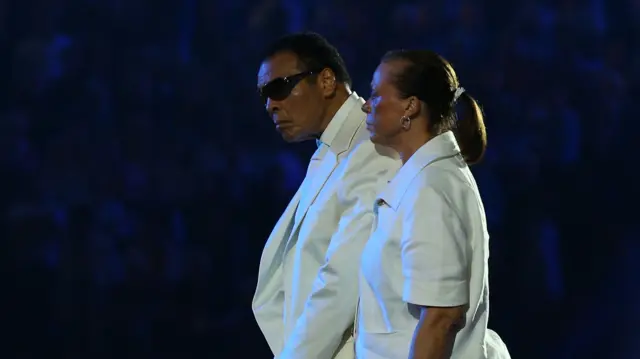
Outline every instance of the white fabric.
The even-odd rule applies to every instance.
[[[454,136],[450,131],[430,140],[413,155],[379,196],[375,229],[364,249],[361,262],[360,299],[357,322],[356,349],[358,359],[408,359],[413,335],[419,320],[421,306],[450,307],[468,305],[465,327],[457,333],[452,359],[509,359],[509,353],[497,334],[487,329],[489,301],[488,274],[489,239],[483,206],[476,183],[462,156]]]
[[[321,137],[321,145],[310,163],[308,175],[273,230],[265,246],[261,259],[257,286],[252,305],[256,320],[277,359],[352,359],[354,355],[353,340],[349,339],[358,295],[358,275],[360,254],[369,236],[373,218],[373,203],[381,185],[391,179],[401,164],[392,151],[375,146],[370,140],[364,124],[365,115],[361,110],[363,101],[354,93],[341,108]]]

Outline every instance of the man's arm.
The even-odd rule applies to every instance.
[[[390,150],[378,148],[381,152],[377,152],[375,146],[367,140],[360,144],[348,157],[342,187],[339,195],[344,209],[341,216],[338,227],[332,238],[325,257],[325,263],[319,271],[310,295],[291,335],[285,339],[284,349],[276,358],[281,359],[331,359],[338,349],[344,334],[353,324],[358,297],[358,278],[360,258],[363,248],[370,234],[374,218],[373,206],[381,181],[393,175],[399,164],[391,155]]]
[[[464,327],[467,305],[469,301],[468,262],[469,257],[467,240],[459,216],[454,210],[447,195],[429,186],[411,197],[411,205],[405,223],[406,229],[401,240],[402,271],[404,279],[403,300],[421,309],[421,315],[412,340],[409,359],[447,359],[451,356],[457,332]]]

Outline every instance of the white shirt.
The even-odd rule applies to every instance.
[[[375,208],[377,215],[372,234],[363,252],[361,261],[360,300],[357,323],[356,354],[358,359],[408,359],[413,335],[419,320],[420,306],[440,306],[447,307],[467,305],[466,326],[457,333],[452,359],[510,358],[508,352],[497,334],[487,329],[489,301],[488,274],[489,238],[483,206],[475,180],[460,153],[460,149],[452,132],[446,132],[427,142],[410,158],[380,195]]]

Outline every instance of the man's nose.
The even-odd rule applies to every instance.
[[[273,115],[278,109],[278,102],[273,100],[270,98],[268,98],[265,104],[265,108],[267,112],[271,115]]]

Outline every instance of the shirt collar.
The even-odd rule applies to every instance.
[[[426,167],[430,164],[441,159],[455,156],[460,154],[460,149],[454,135],[450,130],[435,137],[428,141],[418,149],[400,169],[396,175],[380,195],[378,199],[381,199],[394,209],[398,208],[404,194],[415,177]]]
[[[347,119],[347,118],[354,107],[360,104],[359,97],[354,90],[336,113],[323,132],[319,140],[316,141],[319,147],[322,142],[330,148],[340,129]]]

